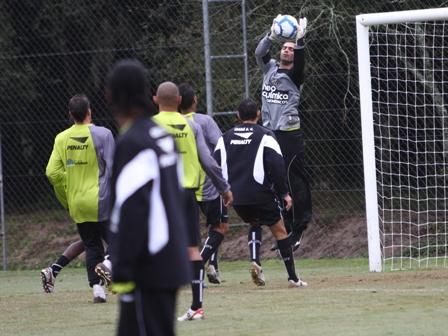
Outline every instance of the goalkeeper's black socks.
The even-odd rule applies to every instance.
[[[252,226],[248,234],[248,245],[250,253],[250,258],[251,262],[255,262],[259,265],[261,266],[260,257],[259,253],[261,244],[262,234],[262,230],[260,226]]]
[[[55,276],[53,277],[57,277],[57,276],[62,269],[63,268],[68,264],[69,264],[70,260],[69,260],[63,255],[61,255],[56,262],[51,265],[53,275]]]
[[[277,243],[279,250],[280,255],[283,260],[284,263],[288,274],[288,280],[292,280],[295,282],[299,281],[295,271],[294,259],[292,250],[291,245],[290,238],[288,235],[288,237],[282,240],[278,240]]]
[[[223,240],[224,239],[224,235],[219,232],[212,230],[209,233],[209,235],[205,241],[204,244],[201,254],[204,263],[205,263],[209,260],[211,256],[217,249]]]
[[[191,283],[193,300],[191,307],[192,310],[196,310],[202,308],[203,294],[204,267],[204,262],[201,260],[196,260],[192,261],[191,260],[193,272],[193,279]]]

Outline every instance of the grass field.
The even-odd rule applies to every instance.
[[[267,283],[264,288],[256,288],[250,280],[247,262],[223,262],[220,267],[224,282],[221,286],[210,285],[205,294],[205,304],[206,320],[177,324],[177,335],[193,335],[197,336],[216,335],[359,335],[448,335],[448,270],[424,270],[375,274],[368,272],[367,259],[350,259],[345,260],[305,260],[299,262],[302,276],[310,285],[305,289],[288,289],[282,263],[277,260],[265,261],[263,265]],[[41,288],[39,271],[20,271],[0,272],[0,335],[114,335],[117,312],[116,296],[110,295],[108,303],[99,305],[91,304],[91,291],[87,288],[84,269],[70,268],[64,270],[58,278],[55,294],[44,294]],[[178,314],[183,313],[190,303],[191,295],[189,289],[183,289],[179,297]]]

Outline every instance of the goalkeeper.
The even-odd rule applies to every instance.
[[[310,188],[304,170],[304,134],[301,126],[298,107],[300,102],[301,90],[304,80],[305,55],[304,40],[307,22],[307,18],[301,18],[299,22],[298,30],[294,41],[286,41],[276,36],[272,25],[271,32],[261,39],[255,51],[256,60],[263,73],[262,96],[262,124],[273,131],[281,148],[287,170],[288,187],[293,200],[292,209],[286,212],[284,218],[286,226],[291,235],[291,239],[294,251],[299,247],[303,233],[312,217],[312,206]],[[280,53],[280,61],[271,58],[270,50],[273,42],[284,41]]]

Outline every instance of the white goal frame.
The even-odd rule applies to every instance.
[[[374,139],[374,127],[371,84],[371,77],[369,43],[369,27],[373,25],[396,24],[410,22],[420,22],[427,21],[448,20],[448,8],[436,8],[431,9],[391,12],[356,15],[358,61],[359,79],[360,101],[362,128],[363,154],[366,213],[368,240],[369,266],[370,271],[379,272],[383,271],[380,236],[376,176],[376,169]]]

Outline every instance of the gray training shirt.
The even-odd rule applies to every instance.
[[[268,57],[271,45],[271,41],[266,35],[259,43],[256,49],[255,54],[257,63],[263,71],[262,102],[262,106],[261,110],[263,126],[273,130],[282,130],[286,131],[300,128],[300,120],[298,111],[298,107],[300,99],[300,88],[294,82],[289,72],[284,70],[280,69],[277,61]],[[303,51],[303,46],[296,46],[294,52]]]

